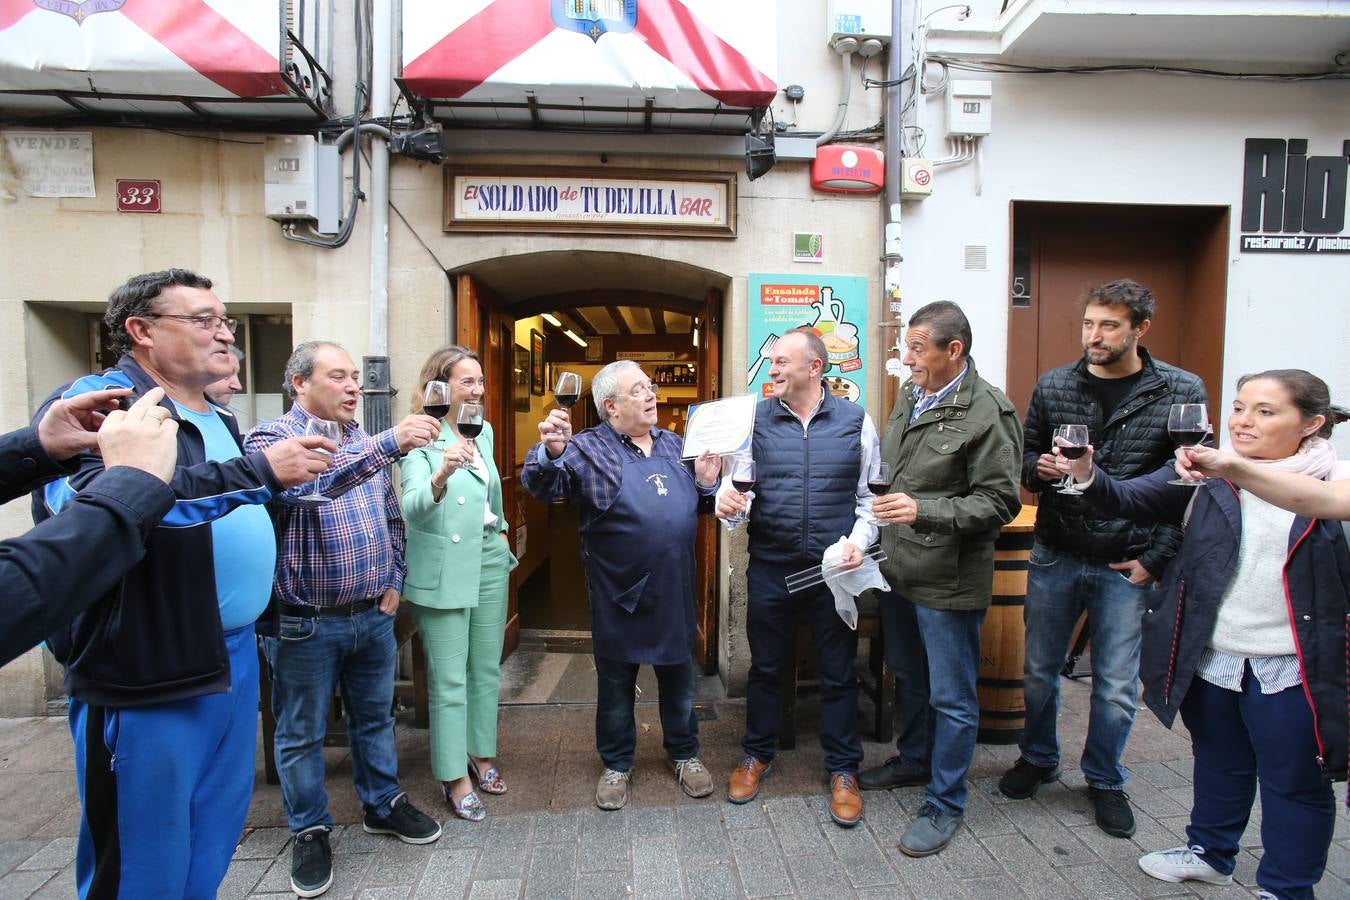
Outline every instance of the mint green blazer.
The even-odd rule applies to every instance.
[[[487,482],[475,468],[462,468],[451,473],[440,502],[433,502],[430,479],[441,463],[443,448],[457,441],[450,425],[443,423],[439,439],[428,446],[412,450],[401,462],[402,505],[407,531],[406,560],[407,568],[402,597],[413,604],[439,609],[452,609],[477,607],[484,540],[503,540],[483,527],[485,501],[498,518],[497,533],[505,533],[508,529],[499,474],[493,456],[494,437],[491,425],[486,423],[475,445],[486,464]],[[519,564],[512,554],[508,571]]]

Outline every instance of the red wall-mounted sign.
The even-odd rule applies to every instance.
[[[119,212],[134,213],[161,213],[161,182],[157,180],[140,180],[118,179],[116,183],[117,193],[117,208]]]

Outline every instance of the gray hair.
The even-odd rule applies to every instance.
[[[593,401],[598,414],[604,419],[608,418],[604,405],[605,400],[616,400],[618,393],[618,383],[620,373],[631,369],[641,372],[641,368],[635,361],[627,359],[620,359],[606,365],[593,376],[591,381]]]
[[[335,341],[305,341],[296,347],[287,362],[283,377],[283,391],[291,400],[295,399],[293,379],[296,375],[306,382],[312,378],[318,350],[323,347],[333,347],[344,352],[345,348]]]

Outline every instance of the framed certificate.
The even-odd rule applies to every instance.
[[[682,454],[682,458],[695,458],[706,450],[719,455],[729,455],[748,450],[752,440],[756,408],[760,398],[752,394],[748,394],[689,406]]]

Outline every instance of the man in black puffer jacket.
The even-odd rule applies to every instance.
[[[1040,495],[1027,588],[1025,677],[1026,727],[1020,743],[1021,759],[1000,779],[1000,792],[1015,799],[1028,798],[1059,774],[1060,749],[1056,729],[1059,700],[1059,673],[1067,656],[1072,631],[1084,609],[1088,613],[1093,681],[1089,726],[1081,762],[1099,827],[1112,836],[1129,837],[1136,828],[1123,788],[1127,774],[1120,762],[1137,709],[1141,619],[1146,595],[1180,545],[1180,530],[1169,524],[1148,525],[1104,516],[1079,497],[1059,493],[1051,448],[1057,425],[1087,425],[1097,464],[1117,478],[1127,479],[1153,472],[1173,456],[1174,444],[1168,433],[1168,413],[1173,403],[1206,403],[1204,385],[1196,375],[1153,359],[1138,343],[1150,327],[1156,305],[1152,293],[1135,281],[1119,280],[1091,289],[1083,299],[1082,359],[1043,374],[1035,387],[1025,422],[1022,479],[1025,488]]]

